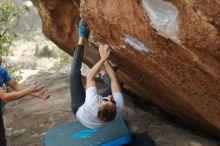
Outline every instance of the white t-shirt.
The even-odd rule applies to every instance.
[[[80,122],[85,126],[91,129],[95,129],[100,127],[105,124],[103,123],[105,122],[100,121],[97,116],[98,108],[103,98],[102,96],[97,93],[97,91],[96,87],[91,87],[87,89],[86,90],[86,97],[85,102],[78,110],[76,114],[77,117]],[[121,92],[113,92],[112,95],[116,103],[117,111],[117,116],[122,110],[124,105],[123,96]]]

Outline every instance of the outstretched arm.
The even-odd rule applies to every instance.
[[[38,85],[32,85],[34,86],[30,86],[30,87],[20,91],[13,92],[7,93],[1,88],[0,89],[0,99],[4,100],[5,101],[10,101],[18,99],[23,97],[32,93],[38,92],[42,90],[42,89],[43,88]]]
[[[99,48],[99,50],[103,50],[100,52],[102,52],[100,55],[101,59],[96,63],[87,75],[86,80],[86,88],[88,89],[90,87],[94,87],[95,85],[95,77],[101,67],[105,61],[106,61],[110,54],[110,50],[107,48],[105,48],[103,49],[103,45],[100,45]]]
[[[111,87],[112,93],[115,92],[121,92],[121,87],[119,83],[115,73],[111,65],[107,59],[104,63],[105,68],[111,80]]]
[[[112,93],[115,92],[121,92],[121,88],[116,75],[111,65],[107,59],[104,63],[105,68],[111,80],[111,85]],[[104,45],[105,50],[106,48],[110,48],[109,47],[108,45]]]
[[[20,84],[14,80],[13,79],[9,81],[6,83],[6,84],[16,91],[20,91],[28,88],[26,87],[21,84]],[[48,93],[48,89],[42,89],[41,91],[34,93],[29,94],[35,97],[37,97],[41,99],[46,99],[50,97],[50,95]]]
[[[95,77],[99,70],[102,65],[103,65],[104,61],[103,60],[99,60],[93,67],[87,75],[86,80],[86,88],[88,89],[90,87],[94,87],[95,85]]]

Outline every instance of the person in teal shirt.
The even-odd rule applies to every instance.
[[[7,68],[5,68],[1,66],[2,62],[2,58],[0,54],[0,146],[6,146],[5,130],[4,127],[3,119],[2,115],[3,101],[9,101],[16,100],[23,97],[27,95],[31,95],[37,97],[41,99],[45,99],[49,98],[48,90],[39,84],[35,85],[32,85],[28,87],[26,87],[20,84],[11,78],[6,69]],[[14,92],[6,93],[2,88],[2,86],[5,84],[9,86],[13,89],[16,91]]]

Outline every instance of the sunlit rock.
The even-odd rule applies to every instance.
[[[25,1],[24,4],[23,2],[24,6],[28,7],[32,7],[33,5],[33,3],[32,2],[28,0],[29,1]]]
[[[149,51],[149,49],[145,47],[145,45],[137,39],[131,36],[127,35],[123,38],[124,42],[125,42],[138,51],[142,53],[150,52]]]
[[[177,9],[172,3],[164,1],[165,0],[142,0],[142,5],[144,8],[144,9],[149,16],[151,20],[152,25],[159,33],[165,37],[169,38],[175,41],[175,42],[179,42],[178,33],[179,29],[177,21],[178,11]]]

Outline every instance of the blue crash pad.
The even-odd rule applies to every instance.
[[[112,122],[110,122],[104,126],[98,129],[91,129],[87,128],[81,124],[78,120],[76,120],[63,124],[59,125],[55,127],[49,128],[44,138],[44,145],[47,146],[94,146],[98,145],[105,146],[119,146],[125,144],[126,144],[132,141],[132,136],[124,121],[122,117],[118,117]]]

